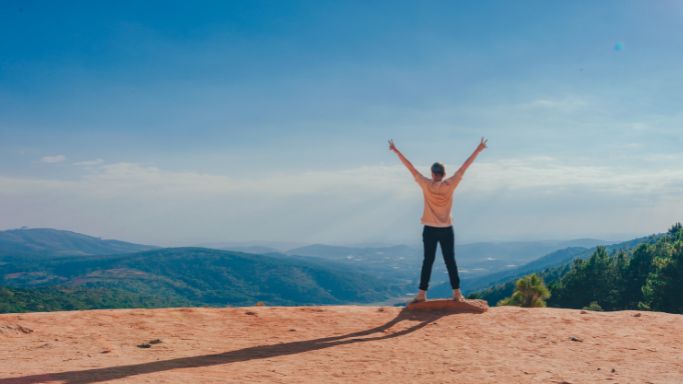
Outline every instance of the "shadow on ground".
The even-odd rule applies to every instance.
[[[333,347],[340,345],[384,340],[402,336],[418,330],[444,316],[453,313],[443,312],[418,312],[408,311],[404,309],[393,319],[384,324],[377,327],[344,335],[269,345],[256,346],[215,354],[211,354],[120,366],[53,373],[12,378],[0,379],[0,384],[29,384],[53,381],[71,384],[81,384],[101,382],[174,369],[193,368],[234,363],[256,359],[261,359],[294,354]],[[420,322],[402,330],[378,336],[365,337],[378,333],[383,333],[400,322],[406,320]]]

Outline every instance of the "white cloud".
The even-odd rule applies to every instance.
[[[90,167],[94,167],[100,165],[104,163],[104,160],[100,158],[97,159],[74,162],[73,165],[79,166],[87,168]]]
[[[41,162],[51,164],[64,162],[66,160],[66,156],[62,155],[53,155],[51,156],[45,156],[41,158]]]
[[[574,112],[588,106],[588,102],[582,98],[574,96],[569,96],[561,98],[539,98],[520,105],[521,109],[534,110],[548,110],[562,112]]]
[[[187,171],[174,171],[131,163],[114,163],[86,169],[82,178],[75,180],[27,179],[0,176],[0,226],[39,225],[77,229],[104,236],[159,243],[174,241],[283,240],[309,242],[359,242],[372,240],[399,241],[412,238],[419,225],[422,197],[410,174],[400,165],[363,167],[333,171],[285,173],[241,178]],[[543,237],[563,238],[610,233],[648,233],[664,229],[683,215],[683,208],[677,203],[683,193],[683,171],[667,162],[636,169],[573,163],[550,157],[526,157],[477,162],[471,167],[456,194],[454,215],[461,238],[482,240]],[[426,173],[428,166],[420,166]]]
[[[631,168],[600,165],[567,163],[551,157],[530,157],[518,159],[506,159],[477,163],[477,172],[469,177],[473,179],[474,188],[479,191],[518,190],[530,190],[561,191],[577,187],[585,188],[594,192],[606,193],[616,195],[647,195],[652,196],[677,194],[682,192],[678,187],[683,180],[683,169],[678,167]]]

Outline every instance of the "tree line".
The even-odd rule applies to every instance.
[[[553,280],[547,288],[541,275],[533,274],[516,280],[513,295],[498,301],[498,305],[541,306],[603,310],[639,309],[677,313],[683,313],[683,228],[680,222],[670,228],[668,232],[652,243],[641,244],[632,250],[619,250],[610,255],[604,247],[597,247],[594,253],[587,259],[577,259],[558,276],[552,276]],[[509,285],[498,287],[497,291],[510,289]],[[483,293],[496,295],[496,289]],[[546,276],[552,272],[546,271]]]

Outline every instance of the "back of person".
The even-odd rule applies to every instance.
[[[452,178],[436,181],[418,174],[415,179],[423,191],[424,203],[424,210],[421,219],[422,224],[435,227],[447,227],[452,225],[452,215],[451,213],[453,201],[453,193],[459,181]]]

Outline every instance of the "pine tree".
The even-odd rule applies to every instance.
[[[550,292],[546,286],[542,278],[535,274],[531,274],[516,281],[516,288],[511,297],[501,300],[497,305],[509,305],[525,307],[546,307],[546,301],[550,296]]]
[[[673,243],[662,243],[658,250],[657,255],[653,260],[654,271],[649,274],[642,289],[644,301],[642,307],[653,310],[675,313],[683,313],[683,240],[679,226],[678,232],[674,234],[679,239]]]
[[[649,275],[653,270],[653,260],[656,252],[654,244],[641,244],[634,250],[626,268],[623,274],[624,287],[623,302],[623,308],[644,308],[643,303],[644,299],[643,294],[643,287]]]

